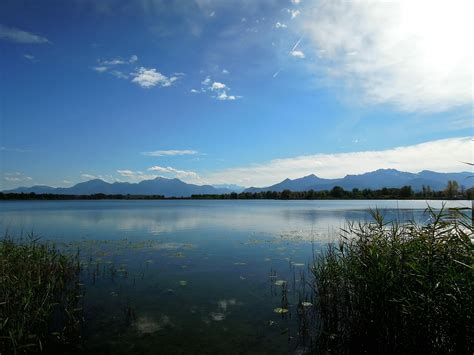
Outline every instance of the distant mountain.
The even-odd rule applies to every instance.
[[[248,192],[275,191],[282,191],[287,189],[294,191],[305,191],[313,189],[314,191],[314,186],[327,185],[331,184],[333,180],[320,178],[312,174],[301,178],[294,179],[292,180],[288,178],[277,184],[268,187],[258,188],[252,187],[243,191]]]
[[[247,192],[275,191],[280,192],[286,189],[293,191],[324,190],[329,190],[336,186],[340,186],[347,190],[351,190],[355,188],[363,189],[367,188],[372,189],[379,189],[386,187],[399,188],[406,185],[410,185],[415,191],[421,190],[423,186],[430,186],[432,190],[441,190],[446,187],[448,180],[454,180],[467,188],[474,186],[474,179],[469,179],[473,174],[468,172],[452,173],[440,173],[426,170],[419,173],[402,172],[395,169],[380,169],[378,170],[358,175],[347,175],[343,178],[335,179],[323,179],[314,175],[310,175],[302,178],[294,179],[286,179],[279,183],[271,186],[258,188],[252,187],[245,190]]]
[[[244,186],[241,186],[233,184],[214,184],[212,186],[218,189],[226,189],[232,192],[240,193],[246,189]]]
[[[152,180],[145,180],[138,183],[119,182],[109,183],[99,179],[90,180],[86,182],[80,183],[68,188],[56,188],[45,186],[21,187],[12,190],[2,191],[5,193],[29,193],[33,192],[38,194],[45,193],[79,195],[85,195],[101,193],[107,194],[138,195],[163,195],[166,197],[188,197],[194,194],[223,194],[232,192],[231,190],[223,188],[218,188],[208,185],[200,185],[188,184],[178,179],[170,179],[159,177]]]
[[[380,189],[384,187],[389,187],[399,188],[406,185],[412,186],[413,190],[418,191],[424,186],[430,186],[432,190],[441,190],[446,187],[448,180],[454,180],[467,188],[474,186],[474,178],[470,179],[473,174],[469,172],[451,173],[440,173],[426,170],[419,173],[402,172],[394,169],[381,169],[358,175],[347,175],[343,178],[335,179],[326,179],[311,175],[295,179],[286,179],[279,183],[271,186],[258,188],[254,187],[243,190],[247,192],[275,191],[280,192],[287,189],[292,191],[329,190],[336,186],[342,186],[346,191],[354,188],[365,189]],[[240,192],[244,189],[236,185],[216,185],[218,186],[189,184],[177,179],[170,179],[159,177],[152,180],[145,180],[138,183],[119,182],[109,183],[99,179],[92,180],[80,183],[68,188],[56,188],[40,185],[29,187],[22,187],[2,192],[9,193],[19,193],[56,194],[87,195],[101,193],[107,194],[136,195],[163,195],[167,197],[189,197],[194,194],[227,194],[233,192]]]

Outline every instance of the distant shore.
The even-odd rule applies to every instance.
[[[247,192],[223,194],[210,194],[194,195],[183,197],[172,197],[161,195],[138,195],[106,194],[100,193],[83,195],[61,194],[12,193],[0,193],[0,200],[7,201],[36,200],[470,200],[474,199],[474,188],[458,191],[442,190],[444,191],[413,191],[410,186],[405,186],[401,188],[385,188],[376,190],[366,189],[355,189],[348,191],[340,187],[336,187],[331,190],[313,191],[315,190],[303,191],[293,191],[287,190],[281,191]]]

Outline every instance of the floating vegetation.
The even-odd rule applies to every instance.
[[[134,326],[139,333],[144,334],[151,334],[157,332],[161,330],[165,327],[170,325],[170,319],[167,315],[163,315],[158,322],[152,318],[148,316],[139,316],[135,322]]]
[[[292,262],[292,265],[296,267],[302,267],[306,265],[303,263],[296,263]]]
[[[285,308],[278,307],[274,309],[274,312],[279,314],[283,314],[288,312],[288,310],[289,309]]]
[[[215,321],[223,321],[225,318],[225,314],[220,312],[212,312],[211,314],[210,312],[211,319]]]
[[[189,243],[157,243],[152,246],[152,249],[157,250],[169,250],[188,249],[192,249],[196,248],[196,245]]]
[[[278,286],[282,286],[286,285],[287,281],[283,280],[278,280],[274,282],[274,285]]]
[[[240,266],[247,265],[247,263],[245,262],[234,262],[234,265]]]
[[[301,302],[301,305],[304,307],[310,307],[314,305],[310,302]]]
[[[171,254],[168,256],[175,258],[184,258],[187,256],[183,253],[181,252],[178,252]]]
[[[226,299],[218,301],[218,307],[224,311],[227,311],[228,306],[235,306],[237,303],[236,299],[232,298],[227,300]]]
[[[189,283],[188,282],[184,280],[180,280],[182,281],[179,281],[179,285],[181,286],[185,286]]]

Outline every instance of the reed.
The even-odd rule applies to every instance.
[[[21,353],[63,351],[72,344],[77,344],[80,334],[82,310],[79,306],[82,298],[82,293],[79,282],[80,267],[79,262],[79,255],[69,256],[62,253],[52,245],[45,243],[41,243],[34,237],[18,240],[6,235],[0,241],[0,354]]]
[[[370,353],[390,353],[473,354],[474,347],[474,257],[472,220],[465,215],[463,210],[443,210],[437,212],[429,209],[430,219],[425,225],[411,223],[401,225],[395,222],[386,223],[378,211],[373,211],[373,222],[352,224],[342,232],[338,242],[330,244],[325,252],[315,260],[312,270],[313,278],[311,282],[315,292],[315,309],[319,325],[316,338],[317,350],[323,353],[347,354]]]

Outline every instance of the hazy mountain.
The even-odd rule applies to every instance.
[[[244,186],[241,186],[233,184],[214,184],[212,186],[218,189],[226,189],[232,192],[240,193],[246,189]]]
[[[470,179],[473,174],[468,172],[452,173],[441,173],[430,171],[423,171],[416,173],[403,172],[393,169],[381,169],[358,175],[347,175],[343,178],[337,179],[325,179],[312,175],[294,179],[286,179],[279,183],[271,186],[259,188],[252,187],[244,190],[246,192],[275,191],[282,191],[286,189],[293,191],[324,190],[329,190],[336,186],[340,186],[347,190],[368,188],[373,189],[379,189],[385,187],[401,187],[409,184],[416,191],[421,190],[423,185],[429,186],[434,190],[443,190],[447,184],[448,180],[454,180],[467,188],[474,186],[474,178]],[[138,183],[119,182],[109,183],[99,179],[92,180],[80,183],[68,188],[56,188],[40,185],[29,187],[22,187],[2,192],[23,193],[43,193],[85,195],[101,193],[107,194],[138,195],[163,195],[167,197],[188,197],[194,194],[224,194],[232,192],[240,192],[244,188],[234,185],[220,185],[216,186],[188,184],[178,179],[170,179],[159,177],[152,180],[145,180]]]
[[[107,194],[156,195],[163,195],[167,197],[188,197],[194,194],[218,194],[231,193],[230,189],[218,188],[208,185],[200,185],[188,184],[178,179],[168,179],[159,177],[153,180],[145,180],[138,183],[119,182],[109,183],[99,179],[90,180],[86,182],[80,183],[68,188],[55,188],[44,186],[22,187],[2,192],[23,193],[29,193],[33,192],[38,193],[68,194],[75,195],[85,195],[101,193]]]
[[[468,172],[452,173],[441,173],[429,171],[424,171],[417,173],[402,172],[395,169],[380,169],[378,170],[358,175],[347,175],[343,178],[335,179],[321,179],[314,175],[310,175],[299,179],[286,179],[277,184],[266,187],[258,188],[252,187],[244,191],[247,192],[272,191],[282,191],[286,189],[293,191],[324,190],[329,190],[336,186],[340,186],[347,190],[351,190],[354,188],[365,189],[363,188],[378,189],[385,187],[391,187],[398,188],[409,184],[416,191],[421,190],[423,185],[429,186],[434,190],[441,190],[446,187],[448,180],[456,180],[459,184],[468,188],[474,186],[474,179],[469,179],[473,174]]]
[[[252,187],[245,190],[245,192],[250,192],[273,191],[282,191],[286,189],[294,191],[306,191],[311,189],[316,190],[314,187],[316,186],[327,185],[331,184],[334,180],[320,178],[313,174],[300,178],[294,179],[292,180],[288,178],[277,184],[267,187],[260,188]]]

